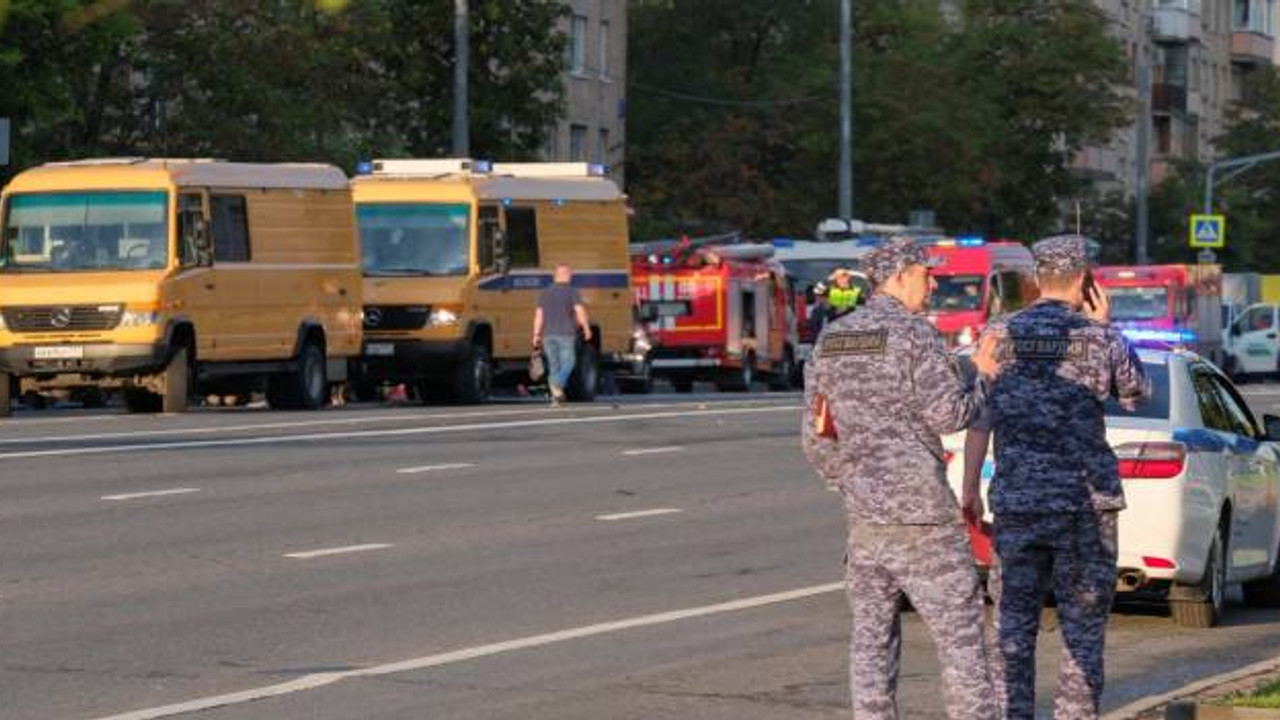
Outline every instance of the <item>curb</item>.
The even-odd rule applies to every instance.
[[[1174,690],[1158,695],[1146,697],[1103,715],[1102,720],[1132,720],[1163,705],[1197,694],[1205,690],[1227,683],[1247,678],[1251,676],[1271,673],[1280,670],[1280,656],[1271,659],[1258,662],[1230,672],[1208,677]]]

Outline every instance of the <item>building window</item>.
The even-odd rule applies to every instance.
[[[574,124],[570,126],[569,155],[569,160],[573,162],[581,162],[586,160],[586,150],[587,126]]]
[[[557,159],[559,147],[558,138],[559,140],[559,127],[553,126],[548,130],[544,144],[543,152],[546,160],[553,161]]]
[[[602,80],[608,80],[610,76],[609,59],[608,60],[609,49],[610,22],[605,20],[600,21],[598,52],[598,63],[599,75]]]
[[[598,134],[598,139],[596,157],[596,162],[607,165],[609,161],[609,144],[610,134],[608,128],[600,128]]]
[[[210,200],[212,215],[212,232],[214,243],[214,262],[248,262],[250,258],[249,233],[245,197],[238,195],[211,195]]]
[[[569,41],[567,48],[567,62],[570,72],[576,74],[581,74],[585,73],[587,17],[574,14],[571,19]]]

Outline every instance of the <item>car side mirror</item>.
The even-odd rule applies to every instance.
[[[1267,440],[1280,442],[1280,416],[1268,414],[1264,414],[1263,420],[1265,435]]]

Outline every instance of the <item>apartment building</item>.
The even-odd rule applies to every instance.
[[[597,162],[609,167],[609,176],[624,187],[626,111],[626,69],[627,25],[626,0],[567,0],[571,13],[563,19],[561,28],[567,37],[565,83],[565,111],[558,125],[549,133],[544,150],[546,160]]]
[[[1244,79],[1256,69],[1278,62],[1276,0],[1095,0],[1112,18],[1114,32],[1124,41],[1131,59],[1143,52],[1151,68],[1150,173],[1152,187],[1164,180],[1176,160],[1189,157],[1208,162],[1216,157],[1213,140],[1225,131],[1227,107],[1241,96]],[[1119,132],[1108,146],[1086,148],[1076,159],[1076,170],[1102,191],[1119,190],[1133,194],[1138,160],[1136,127]],[[1134,76],[1134,93],[1136,98],[1138,77]]]

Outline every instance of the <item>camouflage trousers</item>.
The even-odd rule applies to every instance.
[[[850,672],[854,719],[863,720],[897,719],[896,697],[900,636],[899,609],[904,597],[909,600],[930,631],[936,645],[942,670],[943,695],[949,719],[996,720],[998,709],[990,682],[983,630],[983,603],[972,561],[967,533],[961,524],[947,525],[851,525],[849,540],[849,557],[846,580],[853,621]]]
[[[1035,717],[1035,653],[1041,613],[1048,590],[1053,590],[1063,641],[1054,706],[1054,717],[1060,720],[1085,720],[1099,717],[1099,705],[1104,683],[1103,652],[1106,626],[1114,595],[1117,567],[1117,512],[1001,514],[995,518],[995,546],[998,568],[993,568],[988,588],[996,609],[993,680],[1008,720],[1029,720]]]

